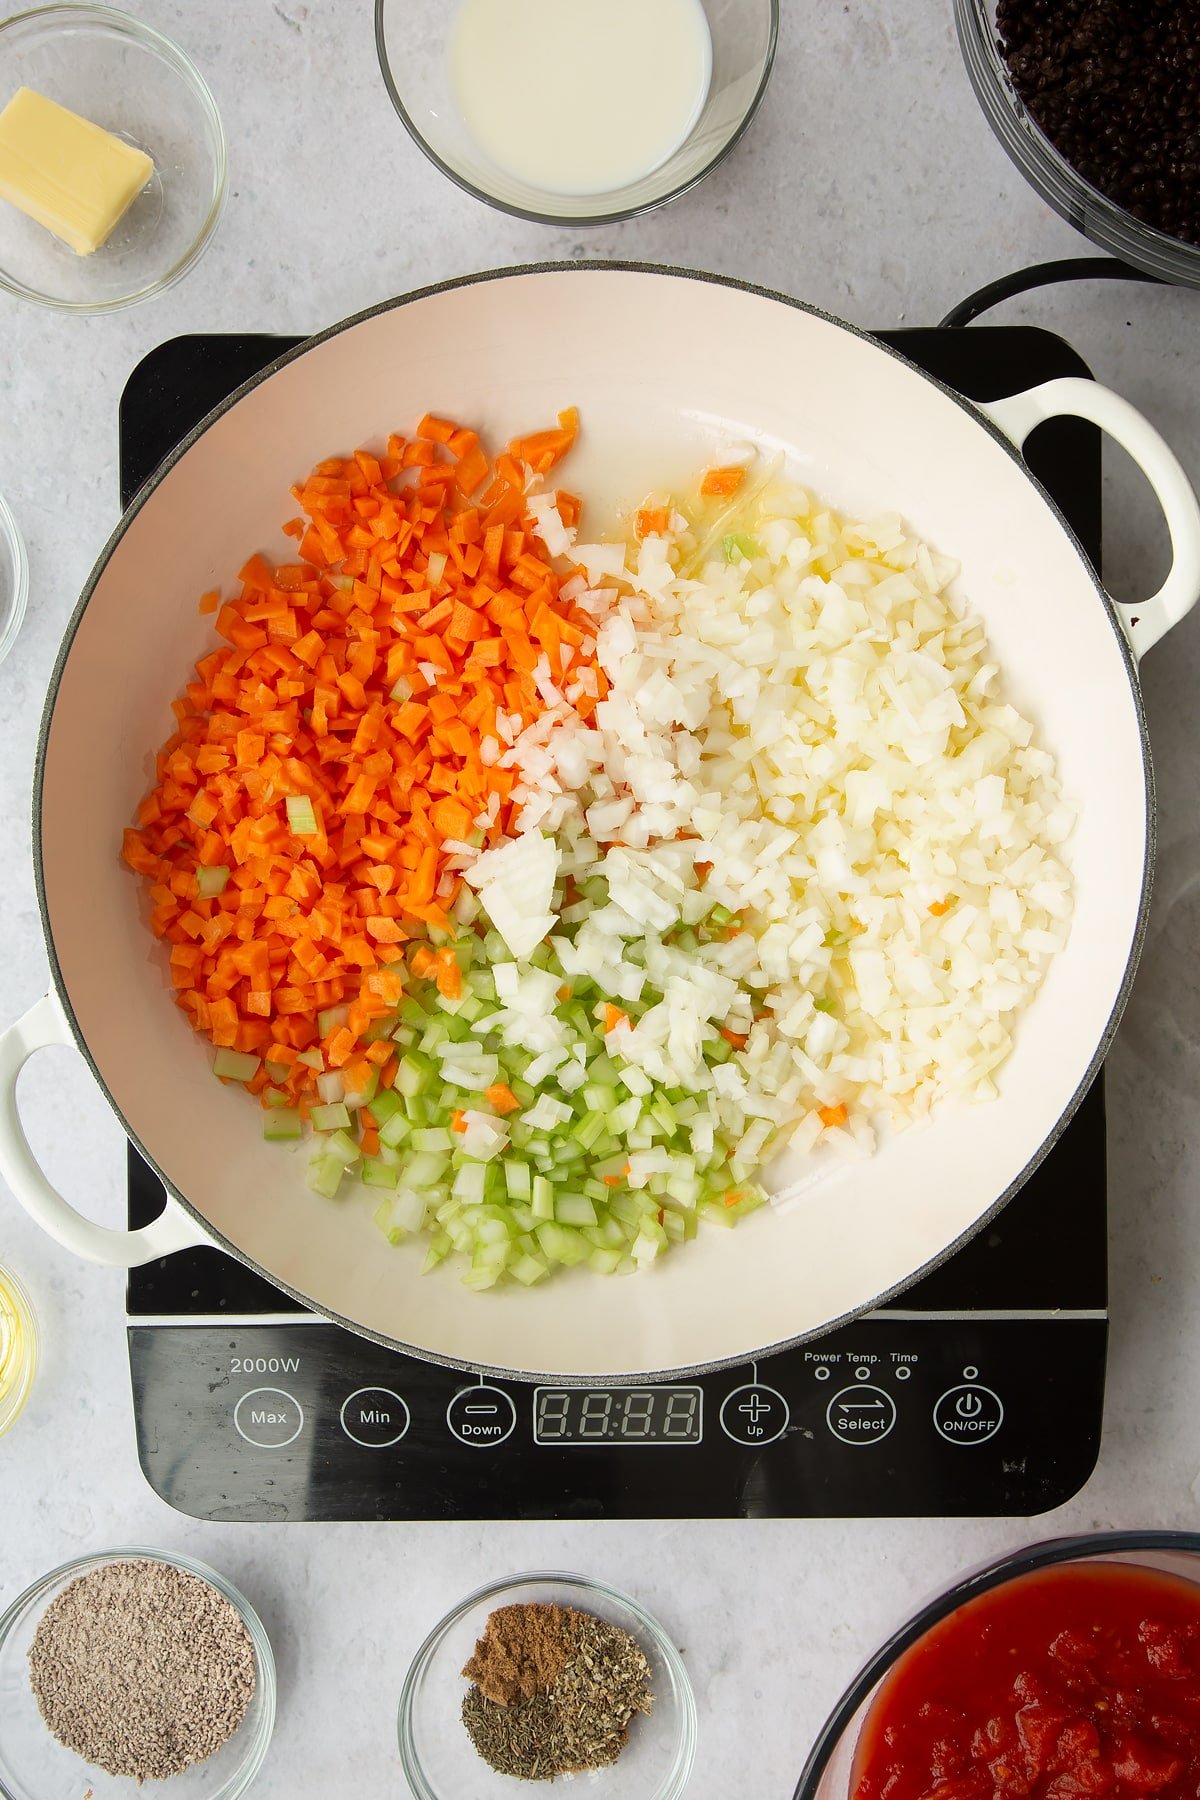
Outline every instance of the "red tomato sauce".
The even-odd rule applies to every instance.
[[[1126,1800],[1154,1794],[1168,1800],[1200,1797],[1200,1585],[1128,1564],[1095,1563],[1055,1567],[1018,1578],[963,1605],[927,1633],[895,1665],[868,1712],[857,1746],[850,1786],[851,1800],[1082,1800],[1094,1796]]]

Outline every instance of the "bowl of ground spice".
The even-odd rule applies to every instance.
[[[584,1782],[586,1793],[629,1800],[679,1800],[691,1775],[697,1738],[696,1705],[681,1656],[659,1623],[633,1599],[599,1582],[571,1574],[548,1572],[521,1575],[481,1589],[454,1608],[421,1645],[406,1680],[398,1713],[401,1761],[415,1800],[498,1800],[534,1783],[566,1778]]]
[[[1200,7],[1195,0],[954,0],[957,29],[968,74],[987,119],[1012,159],[1047,202],[1094,243],[1141,269],[1175,283],[1200,287]]]
[[[109,1800],[145,1792],[144,1783],[161,1783],[174,1800],[232,1800],[248,1791],[266,1755],[275,1720],[275,1676],[271,1646],[253,1608],[218,1573],[188,1558],[145,1549],[119,1549],[75,1560],[46,1575],[15,1600],[0,1620],[0,1794],[11,1800]]]

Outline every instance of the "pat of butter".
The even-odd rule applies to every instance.
[[[111,133],[28,88],[21,87],[0,113],[0,196],[56,235],[80,255],[90,255],[104,242],[154,173],[152,158]]]

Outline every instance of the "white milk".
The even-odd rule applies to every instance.
[[[701,0],[461,0],[451,35],[450,54],[454,91],[463,119],[480,148],[505,172],[533,186],[562,194],[591,195],[619,188],[655,170],[688,137],[703,107],[711,76],[711,40]]]

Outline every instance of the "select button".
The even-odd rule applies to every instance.
[[[832,1397],[826,1409],[826,1420],[829,1430],[839,1441],[858,1447],[878,1442],[887,1437],[896,1423],[897,1413],[895,1402],[888,1391],[872,1384],[860,1384],[840,1390]]]
[[[254,1446],[272,1449],[286,1447],[298,1438],[304,1426],[304,1412],[299,1402],[285,1390],[264,1386],[244,1394],[237,1403],[234,1414],[234,1424],[241,1437]]]
[[[340,1419],[343,1431],[353,1442],[367,1448],[386,1448],[398,1442],[407,1434],[410,1423],[410,1410],[404,1399],[392,1390],[376,1387],[367,1387],[353,1392],[342,1405]]]

